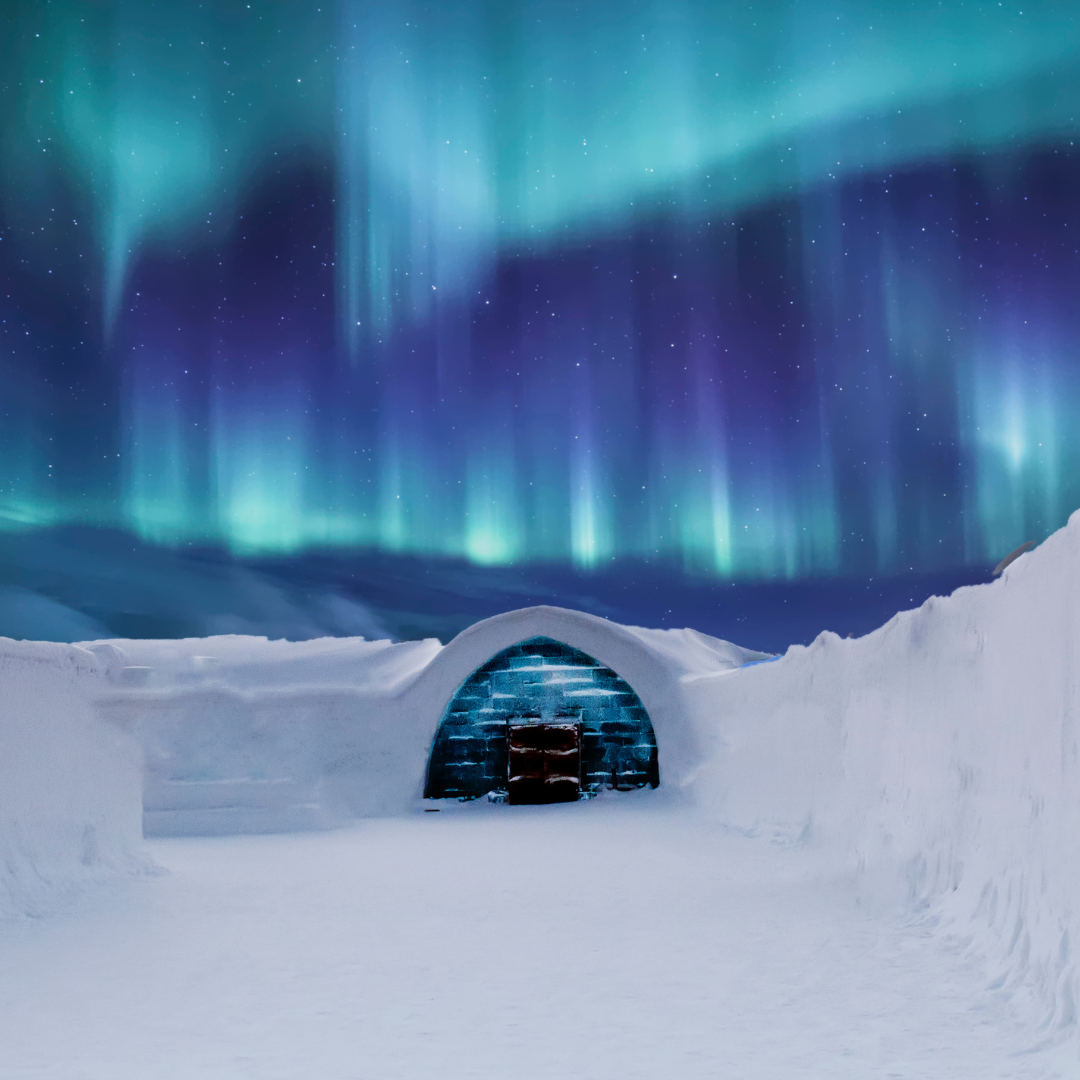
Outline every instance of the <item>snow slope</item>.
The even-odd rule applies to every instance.
[[[120,660],[115,650],[101,649],[98,655],[76,646],[0,640],[0,916],[37,914],[50,909],[80,886],[146,865],[141,852],[141,777],[137,746],[132,738],[100,721],[90,704]]]
[[[771,833],[844,853],[860,869],[866,889],[903,890],[910,902],[959,935],[991,965],[995,985],[1027,1007],[1049,1038],[1076,1031],[1080,983],[1080,615],[1080,512],[1063,529],[1009,567],[994,584],[966,588],[897,616],[876,632],[854,641],[823,633],[810,647],[792,647],[780,661],[696,681],[691,688],[699,729],[710,734],[712,748],[688,788],[704,814],[750,834]]]

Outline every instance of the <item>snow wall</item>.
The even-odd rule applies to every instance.
[[[96,717],[91,701],[105,689],[124,661],[115,650],[99,649],[97,654],[76,646],[0,639],[0,917],[42,914],[87,883],[146,866],[141,853],[141,771],[138,747],[133,738]]]
[[[860,640],[844,640],[826,632],[809,647],[795,646],[779,661],[696,681],[691,690],[699,728],[711,741],[699,770],[687,786],[702,812],[737,829],[842,848],[867,882],[902,886],[909,901],[943,923],[992,964],[995,987],[1032,1007],[1049,1035],[1076,1028],[1080,984],[1080,511],[1065,528],[1007,568],[999,581],[930,600]]]
[[[688,630],[645,630],[625,627],[584,613],[543,606],[511,612],[474,624],[443,648],[436,640],[395,644],[357,639],[320,639],[297,643],[236,635],[175,641],[117,641],[132,664],[123,671],[124,683],[99,702],[113,721],[136,732],[144,748],[146,768],[144,829],[148,836],[279,831],[328,827],[350,817],[408,812],[421,796],[432,743],[448,701],[465,680],[496,653],[527,638],[545,634],[580,649],[628,677],[648,711],[662,746],[661,783],[680,783],[700,761],[697,739],[682,690],[684,675],[717,674],[764,655]]]
[[[352,817],[404,812],[414,801],[427,752],[424,708],[409,708],[402,716],[401,695],[442,648],[437,640],[395,644],[358,638],[330,638],[292,642],[238,634],[198,639],[117,642],[131,661],[121,684],[99,700],[99,709],[115,723],[135,732],[144,750],[144,831],[147,836],[255,833],[328,828]]]

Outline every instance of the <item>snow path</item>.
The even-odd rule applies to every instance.
[[[150,849],[170,874],[126,885],[58,918],[0,925],[0,1075],[6,1080],[380,1080],[670,1077],[795,1078],[1075,1078],[1080,1068],[1065,1049],[1039,1051],[975,966],[924,928],[855,904],[853,885],[824,866],[820,853],[721,833],[651,794],[555,807],[450,806],[442,813],[366,821],[336,833],[156,841]]]

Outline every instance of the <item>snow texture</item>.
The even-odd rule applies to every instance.
[[[1080,706],[1076,677],[1080,631],[1080,518],[1077,513],[1067,527],[1009,566],[998,581],[931,600],[858,641],[827,634],[769,664],[754,664],[763,657],[690,631],[644,631],[552,607],[524,609],[475,624],[447,645],[327,639],[301,643],[230,637],[171,642],[98,643],[96,658],[77,647],[5,644],[0,652],[5,690],[0,738],[0,896],[5,909],[24,910],[80,878],[131,863],[138,828],[130,756],[117,727],[135,724],[147,753],[149,806],[163,832],[228,832],[319,827],[350,817],[415,814],[431,743],[446,702],[473,670],[507,645],[541,633],[585,651],[629,681],[651,714],[659,750],[661,789],[634,799],[680,797],[696,828],[753,836],[851,870],[867,907],[903,902],[926,931],[953,941],[975,968],[990,967],[992,992],[1022,1011],[1047,1043],[1075,1040],[1080,989]],[[96,698],[112,727],[95,722],[86,703]]]
[[[1027,1008],[1048,1039],[1076,1031],[1080,936],[1080,523],[1078,512],[1063,529],[1009,566],[995,583],[961,589],[948,598],[933,598],[860,640],[844,640],[826,632],[809,647],[795,646],[779,661],[696,681],[692,709],[703,737],[712,740],[688,789],[705,815],[751,834],[774,834],[844,853],[860,869],[866,888],[903,889],[910,904],[942,922],[990,964],[994,986]]]
[[[444,804],[441,812],[372,819],[320,834],[151,840],[153,855],[172,872],[109,895],[70,918],[30,921],[0,934],[0,1074],[7,1080],[580,1080],[1051,1080],[1075,1080],[1079,1068],[1067,1045],[1030,1053],[1031,1034],[958,949],[896,911],[854,903],[851,876],[813,846],[785,847],[699,824],[661,788],[554,806],[492,806],[486,800]]]
[[[292,642],[231,635],[203,639],[116,642],[132,661],[121,684],[98,702],[103,714],[135,731],[143,746],[146,768],[144,829],[147,835],[233,834],[327,828],[355,816],[403,812],[415,799],[430,743],[422,708],[414,709],[399,723],[401,693],[442,647],[436,640],[396,644],[352,638]]]
[[[902,891],[910,904],[953,928],[994,965],[997,985],[1030,1008],[1048,1035],[1076,1028],[1080,983],[1080,708],[1076,675],[1080,631],[1080,514],[1068,526],[1008,567],[998,581],[930,600],[860,640],[843,640],[830,633],[765,665],[759,655],[691,631],[640,630],[557,608],[528,608],[473,625],[447,646],[328,641],[288,644],[229,637],[176,643],[120,643],[136,662],[154,669],[147,689],[119,692],[115,708],[142,708],[149,764],[164,780],[248,783],[248,795],[232,791],[233,803],[294,799],[295,813],[274,817],[236,807],[212,821],[178,810],[165,832],[231,831],[297,825],[306,811],[310,828],[353,814],[395,814],[415,803],[444,704],[469,674],[502,648],[540,633],[582,649],[628,679],[648,709],[656,731],[662,786],[681,788],[706,818],[745,832],[814,844],[844,854],[859,869],[865,890]],[[206,787],[162,796],[167,801],[229,800],[229,790]]]
[[[468,677],[498,652],[525,639],[544,634],[579,649],[617,671],[627,673],[666,748],[661,755],[661,782],[679,781],[697,764],[696,739],[683,690],[685,680],[731,670],[763,655],[691,630],[647,630],[622,626],[585,613],[543,606],[506,613],[473,625],[443,648],[436,640],[395,644],[352,638],[291,642],[236,636],[170,641],[115,641],[130,660],[121,685],[101,701],[101,709],[116,722],[133,727],[143,743],[147,765],[145,830],[148,835],[226,834],[324,828],[354,817],[408,812],[422,793],[430,750],[447,702]]]
[[[146,866],[142,851],[139,749],[131,737],[99,720],[90,703],[123,661],[115,649],[103,647],[96,654],[75,646],[0,639],[0,842],[0,917],[40,914],[53,909],[86,884]]]

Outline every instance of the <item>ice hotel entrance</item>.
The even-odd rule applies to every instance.
[[[583,651],[547,636],[534,636],[502,650],[477,669],[459,687],[446,706],[431,751],[425,794],[427,798],[473,799],[491,793],[512,803],[548,803],[588,798],[605,788],[624,790],[659,785],[657,747],[651,719],[637,694],[621,676]]]

